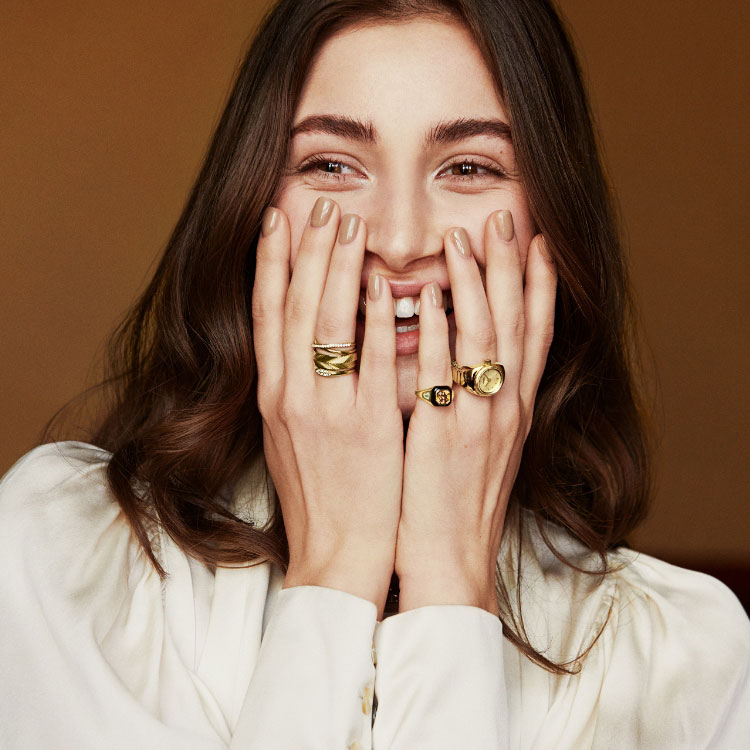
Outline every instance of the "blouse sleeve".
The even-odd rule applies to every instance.
[[[372,643],[377,613],[375,603],[342,591],[314,586],[295,586],[280,591],[271,617],[267,626],[239,720],[230,746],[231,750],[287,750],[291,748],[310,750],[369,750],[371,746],[371,716],[375,669],[372,659]]]
[[[502,626],[498,618],[481,608],[459,605],[429,605],[391,616],[377,626],[375,637],[377,664],[376,684],[377,710],[373,730],[373,750],[454,750],[459,747],[504,750],[508,747],[506,697],[504,679]]]

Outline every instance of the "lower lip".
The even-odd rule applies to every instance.
[[[401,356],[415,354],[418,352],[420,330],[418,329],[400,333],[397,332],[395,336],[396,346],[396,355]],[[358,315],[356,326],[356,338],[361,351],[362,343],[364,339],[364,319]],[[453,313],[449,313],[449,324],[451,316]],[[400,320],[399,325],[405,325]]]

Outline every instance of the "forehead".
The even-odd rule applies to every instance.
[[[385,23],[372,26],[348,28],[333,37],[324,44],[311,65],[295,116],[296,123],[310,114],[333,113],[360,116],[376,122],[379,130],[396,132],[402,127],[453,117],[504,117],[504,112],[491,75],[474,40],[464,26],[452,20],[421,19],[402,23]]]

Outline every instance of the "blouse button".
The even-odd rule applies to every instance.
[[[373,640],[371,651],[371,656],[373,665],[376,666],[377,662],[377,657],[374,638]]]
[[[371,709],[373,693],[371,684],[367,683],[365,686],[361,695],[362,701],[361,706],[363,714],[368,714]]]
[[[355,741],[348,746],[348,750],[362,750],[361,742]]]

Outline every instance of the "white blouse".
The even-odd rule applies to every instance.
[[[558,562],[531,523],[522,551],[522,609],[528,637],[554,661],[575,656],[604,627],[578,675],[556,675],[536,666],[504,638],[499,620],[483,609],[459,605],[425,606],[378,621],[374,603],[341,591],[309,585],[282,589],[283,573],[270,563],[212,571],[184,554],[163,532],[154,532],[155,551],[169,575],[163,583],[148,561],[105,483],[104,470],[109,454],[85,443],[65,442],[37,447],[18,462],[0,483],[0,657],[0,748],[9,749],[142,750],[393,750],[651,748],[665,750],[750,748],[750,622],[733,594],[719,581],[622,548],[611,555],[622,567],[602,581]],[[260,525],[268,518],[268,496],[253,490],[258,476],[252,473],[235,498],[236,511]],[[597,567],[594,557],[551,523],[546,530],[561,551],[582,566]],[[513,561],[515,552],[505,542],[499,560]]]

